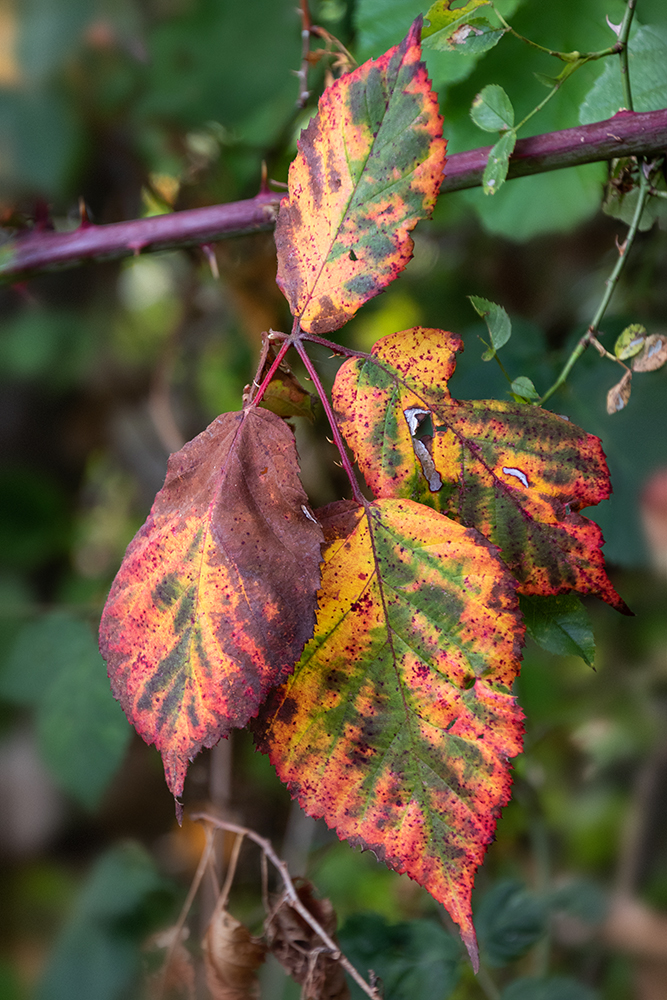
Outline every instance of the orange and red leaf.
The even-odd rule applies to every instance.
[[[323,533],[306,508],[307,500],[299,479],[296,451],[291,429],[274,413],[253,408],[222,415],[170,459],[165,484],[156,497],[149,518],[129,546],[105,607],[100,628],[100,647],[107,664],[114,694],[140,735],[161,752],[168,785],[175,797],[181,794],[188,763],[202,747],[211,747],[233,727],[242,727],[256,713],[268,690],[285,679],[313,633]]]
[[[424,64],[420,60],[421,17],[417,19],[403,43],[334,82],[320,99],[318,112],[300,137],[298,155],[289,168],[289,197],[282,202],[276,228],[279,284],[303,330],[320,334],[338,329],[369,299],[384,289],[411,260],[413,244],[408,232],[432,212],[443,177],[445,149],[437,98],[431,90]]]
[[[374,345],[371,359],[348,359],[339,370],[332,397],[345,436],[372,491],[377,497],[408,497],[431,506],[467,526],[475,527],[498,547],[525,594],[549,595],[572,591],[598,596],[622,612],[628,609],[607,578],[601,548],[603,541],[599,526],[579,513],[582,508],[599,503],[611,494],[608,469],[599,439],[559,416],[538,407],[497,400],[457,401],[450,396],[448,384],[462,343],[456,335],[439,330],[416,328],[387,336]]]
[[[493,835],[498,812],[510,795],[509,758],[521,751],[522,715],[510,691],[518,670],[523,628],[513,578],[491,545],[477,533],[412,500],[378,500],[365,510],[350,502],[332,505],[321,514],[327,538],[316,630],[291,678],[269,698],[254,726],[259,744],[309,814],[323,818],[340,836],[373,851],[382,861],[425,886],[458,923],[471,956],[477,955],[469,901],[475,872]]]

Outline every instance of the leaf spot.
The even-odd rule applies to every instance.
[[[516,468],[508,467],[503,467],[502,472],[506,475],[512,476],[516,478],[527,488],[529,488],[529,482],[525,474],[520,470]]]
[[[306,506],[302,503],[301,509],[305,516],[312,522],[317,524],[318,523]]]
[[[409,407],[403,412],[411,435],[414,453],[420,463],[423,474],[427,481],[431,492],[438,492],[442,487],[442,479],[435,466],[430,449],[433,433],[432,411],[417,407]]]

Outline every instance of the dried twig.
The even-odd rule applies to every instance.
[[[381,996],[377,989],[369,985],[340,950],[336,944],[307,909],[303,906],[292,881],[286,864],[278,857],[269,841],[250,829],[221,820],[206,813],[196,813],[190,818],[209,824],[215,828],[231,832],[246,837],[256,843],[278,871],[284,884],[285,893],[290,905],[315,932],[324,943],[334,959],[338,961],[364,992],[373,1000],[381,1000]]]

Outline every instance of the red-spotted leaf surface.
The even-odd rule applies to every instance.
[[[499,547],[523,594],[549,595],[572,591],[597,595],[620,611],[629,611],[606,575],[601,548],[603,541],[598,525],[578,513],[582,508],[599,503],[611,494],[607,465],[599,440],[563,418],[537,407],[502,401],[459,401],[452,398],[448,386],[462,342],[455,334],[418,327],[385,337],[374,346],[371,360],[349,359],[339,370],[332,397],[344,433],[373,492],[377,497],[408,497],[430,505],[467,526],[473,526]]]
[[[367,300],[384,289],[411,260],[413,244],[408,232],[432,211],[443,177],[445,146],[436,95],[431,91],[424,64],[420,60],[421,18],[417,18],[405,40],[375,61],[370,61],[332,84],[319,101],[319,111],[299,138],[299,153],[289,170],[289,196],[281,205],[275,235],[278,254],[278,282],[303,330],[319,334],[339,329]]]
[[[469,903],[474,874],[493,835],[499,810],[508,798],[510,786],[508,759],[521,751],[522,715],[509,690],[518,670],[523,627],[515,591],[516,583],[493,547],[481,535],[412,500],[378,500],[365,510],[348,500],[320,511],[327,539],[315,633],[290,679],[268,699],[254,725],[259,746],[268,753],[279,775],[309,814],[323,818],[342,837],[371,850],[391,868],[408,874],[442,902],[460,926],[464,941],[476,962],[476,944]]]
[[[222,415],[170,459],[165,484],[156,497],[149,518],[132,541],[111,590],[101,621],[100,647],[107,664],[113,691],[138,733],[161,752],[167,781],[174,796],[180,796],[189,761],[203,747],[211,747],[233,727],[244,726],[257,710],[268,689],[286,678],[314,630],[323,532],[310,513],[300,480],[292,430],[272,412],[251,408]]]

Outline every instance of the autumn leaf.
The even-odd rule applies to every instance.
[[[431,91],[424,64],[420,60],[421,18],[416,19],[403,43],[334,82],[320,99],[318,112],[298,140],[299,153],[289,170],[289,195],[281,205],[275,233],[278,256],[278,283],[303,331],[320,334],[338,329],[369,299],[384,289],[411,260],[413,244],[408,232],[432,212],[443,176],[445,148],[436,95]]]
[[[270,697],[254,726],[259,747],[268,753],[279,775],[309,814],[323,818],[343,838],[372,851],[390,867],[415,879],[443,904],[461,927],[462,937],[475,963],[477,954],[470,905],[473,878],[493,833],[500,808],[508,799],[510,784],[508,758],[521,751],[522,715],[509,690],[518,670],[523,631],[513,579],[493,548],[479,534],[412,500],[380,500],[363,508],[347,500],[318,512],[327,539],[316,629],[290,679]]]
[[[108,666],[113,692],[139,734],[161,752],[168,785],[175,797],[181,794],[189,760],[203,747],[211,747],[233,727],[244,726],[255,713],[269,688],[285,679],[314,630],[322,532],[310,513],[299,476],[292,430],[275,414],[252,407],[218,417],[205,431],[170,458],[165,484],[156,497],[149,518],[130,544],[107,601],[101,622],[100,647]]]
[[[557,415],[537,407],[503,401],[460,401],[452,398],[447,385],[455,369],[455,353],[463,348],[460,338],[452,333],[419,327],[385,337],[374,346],[371,359],[348,359],[339,370],[333,389],[333,401],[344,434],[373,493],[378,497],[407,497],[428,504],[465,525],[474,527],[499,547],[523,594],[551,595],[572,591],[597,595],[621,612],[630,613],[606,575],[601,548],[603,541],[599,527],[578,512],[605,499],[611,492],[608,470],[599,439]]]

